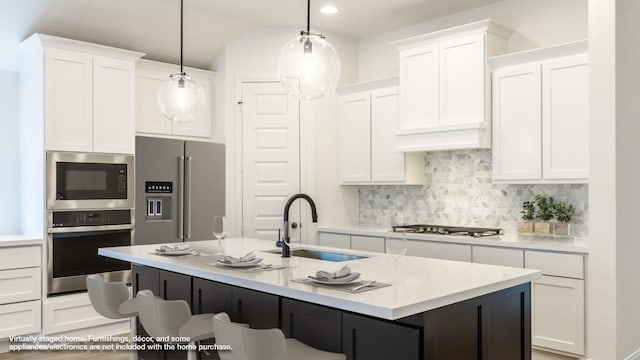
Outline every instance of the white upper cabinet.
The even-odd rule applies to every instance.
[[[35,34],[22,43],[23,59],[23,68],[20,73],[33,80],[28,90],[32,108],[30,115],[39,117],[38,121],[44,121],[45,149],[56,151],[72,151],[133,154],[135,149],[134,136],[134,63],[143,54],[135,52],[40,34]],[[39,113],[40,105],[44,104],[43,111]]]
[[[126,153],[131,154],[135,152],[135,122],[134,118],[135,84],[134,77],[135,67],[133,62],[113,59],[95,57],[93,61],[93,151],[104,153]]]
[[[46,121],[45,144],[47,150],[76,151],[92,152],[93,125],[91,120],[93,115],[92,82],[93,71],[92,64],[92,56],[68,51],[52,49],[46,52],[45,69],[45,114]]]
[[[405,154],[395,151],[394,135],[398,129],[398,97],[397,78],[389,78],[380,80],[349,85],[338,89],[339,97],[339,161],[340,183],[345,185],[352,184],[423,184],[423,171],[422,154]]]
[[[542,116],[543,132],[543,175],[545,179],[554,180],[569,179],[587,179],[589,164],[589,134],[589,103],[588,58],[586,54],[573,56],[547,61],[542,64],[543,110]]]
[[[582,183],[588,181],[588,64],[586,42],[577,42],[493,58],[493,179],[497,182],[522,183]]]
[[[481,148],[489,148],[491,129],[489,109],[490,82],[487,57],[504,53],[506,49],[507,41],[512,31],[490,20],[485,20],[399,41],[392,43],[399,48],[400,86],[399,102],[400,110],[399,129],[395,137],[396,150],[405,152]]]
[[[340,158],[340,178],[343,183],[362,183],[371,181],[371,101],[369,92],[360,92],[353,94],[340,96],[339,101],[339,109],[340,136],[339,140]]]
[[[205,92],[206,103],[204,111],[195,121],[186,123],[173,123],[164,116],[160,111],[157,104],[157,90],[168,81],[170,74],[179,72],[179,65],[163,63],[147,60],[139,60],[136,64],[136,93],[135,97],[136,101],[135,121],[136,127],[136,133],[150,135],[161,135],[183,137],[212,138],[213,106],[213,78],[215,73],[204,70],[185,67],[184,71],[188,74],[202,86]]]

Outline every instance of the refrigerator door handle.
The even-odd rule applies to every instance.
[[[191,181],[191,160],[194,159],[190,156],[186,156],[186,171],[185,169],[186,174],[185,178],[186,188],[186,195],[185,197],[186,201],[184,209],[186,213],[185,217],[186,219],[186,239],[190,241],[191,235],[191,194],[191,188],[192,190]]]
[[[178,174],[179,189],[178,194],[179,198],[178,213],[178,239],[183,240],[184,238],[184,211],[185,207],[184,194],[185,181],[184,177],[185,169],[184,170],[185,162],[185,156],[178,156],[178,168],[179,176]]]

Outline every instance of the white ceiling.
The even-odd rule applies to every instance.
[[[148,58],[170,62],[179,62],[179,0],[1,0],[0,7],[0,69],[14,70],[18,68],[17,45],[32,33],[39,32],[144,52]],[[225,43],[238,38],[262,26],[291,26],[304,28],[306,20],[306,0],[185,0],[185,64],[193,66],[207,68]],[[443,16],[467,9],[495,2],[500,0],[312,0],[311,27],[347,35],[355,39]],[[320,15],[319,8],[326,4],[332,4],[340,10],[336,15]]]

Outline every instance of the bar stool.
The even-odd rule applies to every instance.
[[[149,335],[153,337],[189,337],[191,346],[197,341],[215,337],[212,325],[213,314],[206,314],[192,315],[188,304],[183,300],[176,300],[168,301],[154,296],[150,290],[141,290],[136,296],[140,320],[143,326]],[[196,350],[189,350],[187,354],[187,360],[196,360]]]
[[[135,299],[129,298],[129,290],[125,282],[110,282],[104,281],[101,275],[97,274],[87,276],[86,282],[89,298],[94,309],[101,315],[110,319],[121,319],[134,317],[138,315],[138,308]]]
[[[316,349],[294,339],[286,339],[281,329],[266,329],[262,330],[252,329],[230,321],[228,314],[220,312],[213,317],[213,327],[216,334],[216,344],[221,345],[230,345],[232,350],[217,352],[222,360],[253,360],[257,359],[264,360],[343,360],[347,358],[344,354],[328,352]]]

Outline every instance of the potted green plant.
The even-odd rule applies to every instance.
[[[518,222],[518,232],[525,234],[530,234],[534,232],[535,207],[535,201],[526,201],[522,203],[521,217],[522,221]]]
[[[552,230],[550,221],[554,218],[554,204],[555,202],[553,198],[546,195],[536,195],[536,200],[537,210],[535,215],[536,221],[534,226],[534,230],[536,234],[541,235],[550,235]]]
[[[554,205],[554,214],[557,221],[554,224],[554,234],[557,236],[570,236],[571,230],[570,224],[575,214],[575,208],[572,204],[568,204],[564,202],[556,202]]]

